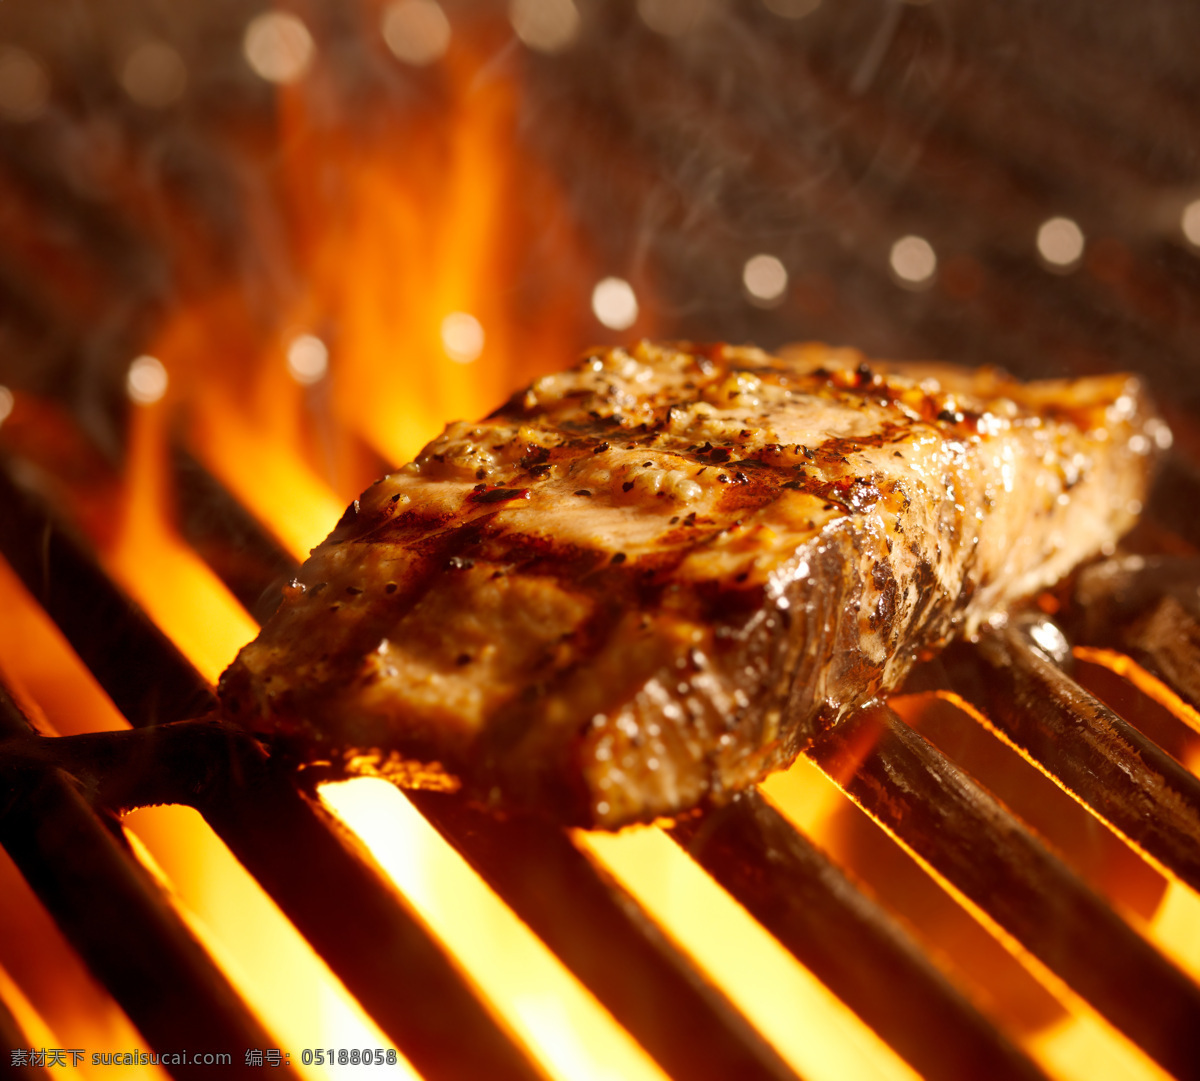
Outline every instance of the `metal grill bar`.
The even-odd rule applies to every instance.
[[[1129,654],[1170,687],[1194,709],[1200,710],[1200,566],[1194,558],[1165,556],[1113,558],[1082,573],[1076,592],[1082,612],[1073,629],[1081,642],[1116,649]],[[1200,496],[1200,486],[1190,491],[1174,490],[1174,499],[1167,499],[1165,491],[1155,499],[1155,510],[1161,502],[1177,515],[1179,505],[1194,507]]]
[[[4,777],[5,799],[0,821],[0,841],[80,956],[110,990],[142,1034],[159,1052],[207,1051],[266,1046],[270,1041],[254,1016],[166,901],[151,879],[121,845],[118,832],[95,816],[70,777],[54,769],[40,770],[24,764]],[[0,687],[0,732],[13,739],[32,734],[32,728],[4,688]],[[204,1068],[180,1066],[179,1076],[198,1075]]]
[[[999,802],[886,707],[876,706],[847,718],[810,750],[810,757],[872,817],[1048,969],[1177,1078],[1200,1078],[1200,988],[1158,953]]]
[[[111,582],[81,541],[69,534],[16,478],[20,471],[15,463],[0,460],[0,550],[31,593],[58,626],[84,663],[96,676],[120,712],[134,726],[164,723],[204,714],[215,708],[216,698],[162,631]]]
[[[720,1080],[732,1077],[780,1081],[796,1076],[730,1002],[695,970],[629,895],[573,846],[564,831],[534,819],[502,821],[465,805],[461,799],[441,793],[416,791],[408,794],[420,811],[600,1000],[672,1077]]]
[[[1145,622],[1124,636],[1124,647],[1194,708],[1200,710],[1200,625],[1195,616],[1173,597],[1163,599]]]
[[[980,679],[956,681],[956,685],[1008,739],[1045,768],[1069,790],[1130,841],[1193,888],[1200,888],[1200,780],[1145,736],[1077,685],[1038,649],[1024,626],[1013,624],[1001,631],[985,635],[970,654]]]
[[[675,840],[749,910],[751,914],[929,1081],[1042,1078],[1043,1074],[956,990],[893,920],[812,843],[791,827],[756,790],[747,791],[727,806],[698,819],[684,818],[670,832]]]

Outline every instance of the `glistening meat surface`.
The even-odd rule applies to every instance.
[[[1022,385],[993,372],[928,365],[867,365],[858,354],[810,345],[776,357],[751,348],[642,345],[593,353],[572,370],[542,378],[485,421],[453,423],[412,462],[369,488],[305,564],[278,612],[221,679],[222,703],[235,723],[357,768],[381,769],[411,783],[454,782],[493,806],[533,808],[565,821],[611,828],[721,800],[794,758],[815,734],[854,707],[898,685],[919,655],[987,620],[1111,545],[1136,520],[1155,447],[1170,440],[1132,378],[1121,375]]]

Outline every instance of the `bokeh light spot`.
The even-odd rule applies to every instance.
[[[144,355],[138,357],[131,363],[126,375],[126,393],[131,400],[142,405],[150,405],[162,399],[168,387],[168,374],[161,361],[152,356]]]
[[[592,296],[592,309],[599,322],[610,329],[617,330],[625,330],[632,326],[638,317],[639,308],[636,296],[630,284],[623,279],[616,277],[607,277],[595,285]]]
[[[512,0],[509,7],[509,18],[515,32],[522,42],[530,48],[547,53],[556,53],[566,48],[577,38],[580,28],[580,13],[573,0]]]
[[[482,354],[485,343],[485,335],[484,330],[478,319],[468,313],[456,312],[445,317],[441,325],[441,335],[443,346],[448,357],[459,363],[469,363],[475,360]]]
[[[1056,217],[1048,220],[1040,226],[1037,236],[1037,249],[1042,260],[1051,270],[1068,270],[1077,265],[1083,253],[1085,242],[1084,234],[1076,222],[1066,217]]]
[[[264,80],[279,84],[295,83],[304,75],[312,61],[316,49],[309,30],[297,16],[284,12],[268,12],[255,17],[247,26],[243,40],[243,53],[251,68]]]
[[[428,65],[444,56],[451,40],[451,27],[447,16],[436,0],[397,0],[384,10],[382,25],[383,37],[390,50],[399,60],[414,66]]]
[[[148,41],[139,45],[128,54],[120,73],[121,85],[132,100],[148,108],[165,108],[179,100],[187,85],[187,69],[179,53],[169,45],[160,41]]]
[[[1194,246],[1200,249],[1200,198],[1188,204],[1184,209],[1181,216],[1181,228],[1185,238]]]
[[[328,371],[328,350],[322,339],[310,334],[303,334],[296,337],[288,347],[286,361],[289,374],[300,385],[312,385],[323,379]]]
[[[748,298],[755,306],[766,307],[775,307],[783,300],[788,284],[788,273],[782,262],[773,255],[762,253],[749,258],[743,268],[743,285]]]
[[[0,117],[11,121],[24,122],[34,120],[42,114],[48,101],[50,88],[49,76],[41,62],[24,50],[11,46],[0,47]]]
[[[937,256],[931,244],[924,238],[912,234],[899,239],[893,244],[890,255],[890,266],[895,279],[902,285],[908,288],[923,288],[931,284],[937,269]]]

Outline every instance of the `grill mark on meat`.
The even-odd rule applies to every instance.
[[[386,772],[401,758],[405,777],[453,774],[481,802],[540,810],[564,821],[612,827],[720,800],[792,758],[825,725],[899,683],[916,658],[1060,576],[1133,524],[1131,505],[1143,498],[1151,449],[1165,434],[1126,376],[1023,387],[991,372],[872,363],[850,352],[807,346],[784,358],[732,347],[656,347],[644,343],[632,351],[608,350],[518,393],[484,422],[453,424],[412,463],[368,489],[306,564],[278,613],[221,679],[221,698],[234,720],[311,758],[330,758]]]

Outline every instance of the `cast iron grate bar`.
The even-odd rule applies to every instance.
[[[795,1074],[727,999],[692,967],[632,898],[577,849],[561,829],[529,818],[501,821],[449,794],[417,791],[408,794],[418,809],[596,996],[672,1077],[703,1079],[795,1079]]]
[[[669,833],[772,934],[929,1081],[956,1081],[968,1077],[984,1081],[1043,1078],[1044,1074],[993,1025],[932,964],[916,944],[822,852],[784,819],[757,790],[749,790],[725,807],[698,818],[683,818]]]
[[[31,593],[58,626],[86,666],[95,674],[120,712],[135,726],[162,723],[201,715],[216,707],[215,697],[164,633],[110,581],[83,543],[70,534],[17,479],[21,467],[16,462],[0,458],[0,550]]]
[[[156,884],[125,849],[115,822],[106,825],[91,809],[69,775],[25,759],[3,769],[4,804],[0,816],[0,842],[77,952],[117,1000],[148,1043],[158,1052],[223,1052],[271,1045],[265,1031],[162,895]],[[37,739],[30,724],[4,688],[0,687],[0,733],[11,739]],[[181,1065],[171,1071],[182,1078],[211,1072],[212,1067]]]
[[[250,515],[185,448],[176,442],[171,448],[171,477],[180,532],[253,618],[260,624],[275,611],[281,599],[283,586],[294,573],[294,563],[267,528]]]
[[[991,795],[882,704],[846,718],[811,749],[808,755],[883,827],[1040,962],[1174,1076],[1181,1079],[1200,1078],[1200,988],[1159,953],[1039,841],[1031,831]]]
[[[1194,889],[1200,889],[1200,780],[1161,748],[1078,685],[1044,654],[1030,634],[1030,624],[1014,621],[1005,629],[985,634],[973,650],[957,652],[962,662],[948,666],[958,691],[974,704],[1007,739],[1038,762],[1067,789],[1142,851]],[[1053,633],[1051,624],[1042,622],[1039,634]]]
[[[422,1074],[430,1079],[492,1077],[529,1081],[542,1075],[480,1000],[466,977],[361,849],[331,816],[301,792],[248,740],[238,740],[219,728],[219,745],[201,758],[203,774],[158,795],[170,802],[192,803],[387,1034]],[[65,533],[30,494],[15,485],[0,469],[0,496],[27,531],[0,526],[0,549],[131,723],[149,728],[148,737],[166,734],[154,725],[164,716],[163,703],[212,703],[212,692],[166,637],[114,585],[80,545]],[[93,644],[114,633],[146,681],[169,684],[161,697],[131,684],[122,652]],[[153,738],[145,744],[127,743],[135,756],[170,754]],[[155,776],[143,759],[125,775]],[[100,737],[64,737],[106,743]],[[176,764],[193,756],[176,753]],[[165,772],[155,784],[169,785]],[[44,588],[41,583],[71,583]]]
[[[1194,710],[1200,710],[1200,560],[1193,556],[1131,556],[1112,558],[1081,572],[1075,595],[1080,614],[1071,630],[1079,642],[1119,650],[1131,656],[1178,694]],[[1199,488],[1192,492],[1178,494],[1183,504],[1194,508],[1200,495]]]

